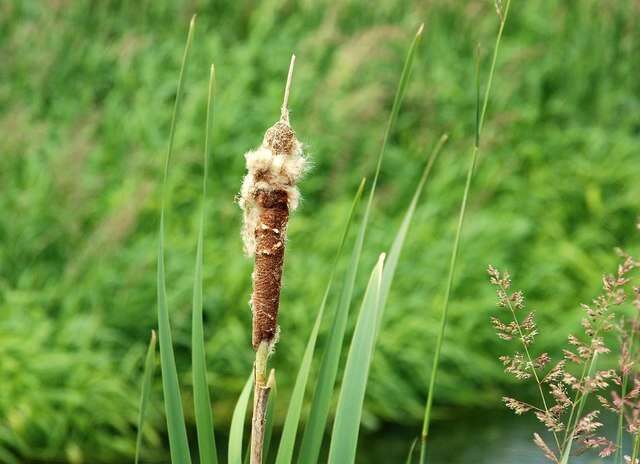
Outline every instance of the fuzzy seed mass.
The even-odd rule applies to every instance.
[[[281,119],[266,131],[261,146],[245,154],[247,170],[240,193],[239,204],[244,213],[244,221],[242,233],[245,252],[250,256],[254,256],[255,264],[253,275],[253,292],[251,300],[253,315],[252,345],[256,350],[261,342],[268,342],[272,347],[276,340],[278,331],[277,321],[289,214],[297,208],[300,197],[297,184],[304,172],[306,164],[301,145],[287,121]]]

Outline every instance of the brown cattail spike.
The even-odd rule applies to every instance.
[[[256,350],[261,341],[267,341],[271,343],[277,336],[277,315],[279,306],[282,270],[284,258],[285,244],[284,239],[289,213],[287,201],[287,192],[280,190],[267,191],[259,190],[256,196],[256,203],[262,212],[258,226],[255,230],[256,249],[255,254],[255,265],[253,277],[254,292],[252,297],[253,317],[253,325],[252,344]]]
[[[243,182],[239,203],[244,212],[243,238],[246,254],[255,256],[255,266],[253,276],[253,293],[251,301],[253,312],[253,327],[252,342],[254,349],[258,350],[261,342],[267,342],[271,348],[276,340],[278,331],[277,320],[279,305],[282,272],[286,243],[286,233],[289,213],[296,209],[299,199],[299,194],[296,184],[304,172],[306,161],[303,156],[302,147],[289,123],[288,99],[295,55],[291,61],[280,120],[267,130],[260,148],[245,154],[247,168],[248,172]]]

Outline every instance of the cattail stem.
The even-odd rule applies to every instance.
[[[289,125],[289,117],[288,102],[290,90],[292,82],[293,72],[296,56],[295,58],[295,54],[292,54],[285,89],[281,111],[281,120]]]
[[[266,376],[267,364],[270,348],[268,342],[262,342],[259,346],[256,352],[256,358],[254,366],[254,400],[252,420],[251,448],[250,451],[251,455],[250,464],[261,464],[263,451],[265,430],[266,413],[267,409],[269,394],[275,382],[275,371],[272,369],[267,380]]]

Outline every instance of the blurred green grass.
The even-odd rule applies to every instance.
[[[299,56],[291,99],[292,121],[313,160],[314,168],[301,185],[305,199],[290,223],[281,317],[282,337],[275,360],[281,399],[288,396],[326,281],[340,228],[361,177],[372,171],[406,46],[421,21],[426,21],[425,36],[397,128],[387,152],[361,269],[371,268],[379,252],[387,249],[415,186],[424,155],[444,131],[451,136],[418,209],[397,272],[372,369],[364,414],[366,424],[374,428],[379,420],[418,424],[421,416],[449,253],[475,119],[474,48],[479,41],[486,59],[497,25],[493,1],[414,1],[300,1],[173,1],[7,1],[0,3],[0,431],[0,445],[31,459],[110,461],[133,455],[138,394],[146,341],[155,321],[155,250],[160,201],[159,181],[184,38],[191,13],[199,17],[176,140],[167,235],[167,282],[181,382],[189,399],[190,307],[209,63],[216,62],[219,84],[209,186],[210,210],[205,247],[205,332],[217,422],[227,421],[251,365],[249,300],[251,261],[241,256],[240,213],[233,201],[245,169],[242,154],[259,143],[265,129],[278,118],[283,82],[291,52]],[[514,2],[503,44],[461,251],[438,389],[441,416],[452,406],[495,407],[507,380],[494,357],[502,350],[487,322],[495,304],[483,270],[489,262],[511,270],[540,316],[541,345],[552,350],[579,319],[578,301],[587,301],[597,288],[600,274],[615,265],[614,246],[638,249],[635,227],[640,195],[640,27],[637,1],[540,2]],[[161,396],[156,389],[147,438],[153,446],[162,444]]]

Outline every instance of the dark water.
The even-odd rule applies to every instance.
[[[532,416],[516,416],[502,410],[482,410],[474,412],[455,413],[455,419],[435,422],[432,426],[428,455],[428,464],[551,464],[531,441],[534,432],[540,433],[551,447],[553,438],[544,433],[544,427]],[[405,464],[412,443],[417,437],[420,431],[420,425],[411,426],[386,425],[374,432],[360,431],[356,464]],[[598,457],[596,453],[591,451],[578,457],[571,457],[570,464],[588,464],[613,463],[613,458],[603,459]],[[615,441],[615,419],[605,417],[601,421],[606,424],[601,434]],[[273,462],[277,449],[280,430],[274,430],[274,437],[267,462]],[[219,437],[218,444],[222,462],[226,462],[227,437]],[[330,439],[327,435],[324,442],[319,462],[326,462]],[[630,454],[631,440],[627,434],[624,445],[625,454]],[[413,464],[418,462],[418,450],[415,450]]]
[[[429,464],[539,464],[550,463],[532,442],[533,431],[542,434],[543,429],[533,418],[517,417],[500,412],[483,411],[475,413],[468,414],[451,421],[437,422],[432,428],[429,451]],[[374,464],[405,463],[410,446],[419,431],[419,427],[411,428],[407,427],[387,426],[374,433],[365,433],[361,435],[357,463],[362,464]],[[570,459],[572,464],[589,464],[613,462],[613,458],[605,459],[599,458],[596,453],[587,453],[582,456]],[[615,427],[608,427],[604,435],[613,440],[615,436]],[[551,438],[547,443],[551,445]]]

